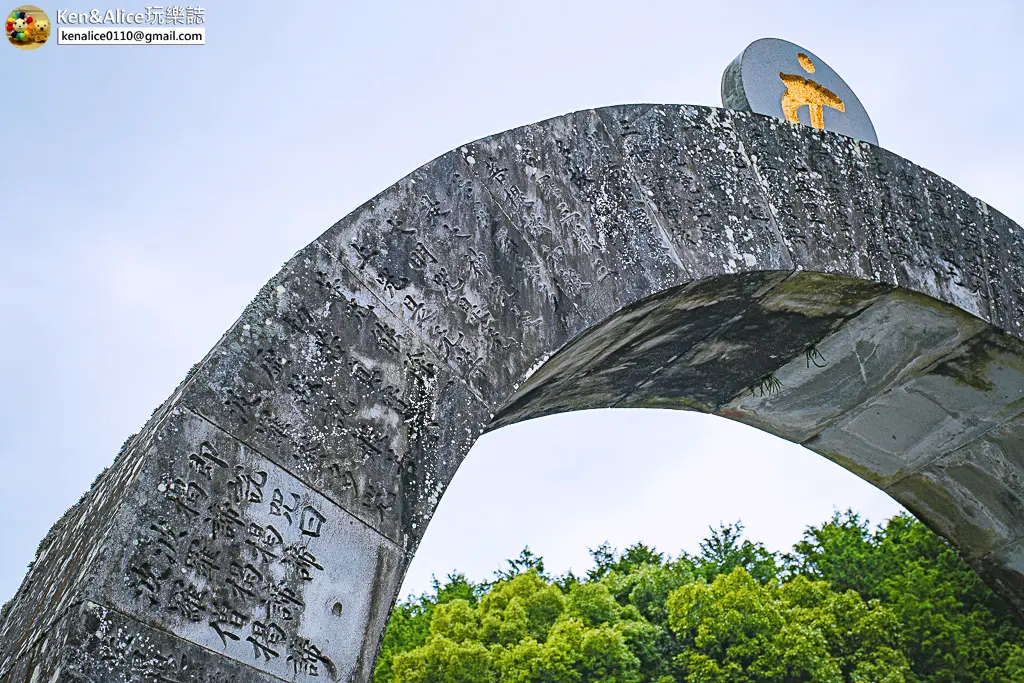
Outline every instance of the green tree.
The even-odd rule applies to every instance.
[[[517,558],[506,560],[508,568],[503,570],[496,570],[495,575],[498,580],[509,580],[522,573],[528,571],[533,570],[541,576],[545,576],[543,558],[535,555],[527,546],[522,550]]]
[[[397,603],[392,612],[375,667],[374,676],[375,681],[392,681],[392,664],[394,657],[400,653],[410,651],[425,644],[430,630],[433,613],[436,606],[456,600],[463,600],[471,604],[478,602],[482,587],[468,581],[463,574],[448,574],[447,581],[443,584],[434,578],[432,592]]]
[[[547,576],[542,559],[526,548],[488,583],[476,584],[455,573],[423,595],[400,602],[394,609],[375,672],[375,682],[587,683],[591,681],[726,683],[935,683],[1024,681],[1024,627],[946,542],[907,515],[899,515],[876,529],[850,511],[809,529],[788,555],[781,556],[743,538],[740,522],[710,530],[697,555],[672,557],[640,543],[620,553],[606,543],[591,552],[594,564],[584,575]]]
[[[897,515],[874,531],[855,513],[847,511],[821,526],[810,528],[786,559],[790,573],[826,580],[838,591],[853,590],[867,600],[879,600],[893,611],[904,635],[904,646],[915,680],[924,683],[962,681],[1005,682],[1004,671],[1015,654],[1006,644],[1023,642],[1024,624],[994,595],[947,542],[908,515]]]
[[[595,566],[587,574],[588,580],[595,580],[600,579],[613,572],[627,574],[635,569],[649,565],[660,566],[664,561],[664,555],[653,548],[641,543],[635,544],[627,548],[621,555],[606,542],[596,549],[589,550]]]
[[[400,683],[484,683],[497,680],[489,652],[481,643],[474,641],[456,642],[442,636],[432,636],[421,646],[407,652],[400,653],[393,660],[393,680]]]
[[[748,540],[741,540],[744,527],[740,521],[732,524],[722,524],[718,529],[710,528],[710,535],[700,543],[700,553],[695,559],[694,563],[699,573],[709,582],[720,574],[729,574],[737,568],[743,568],[760,583],[775,582],[778,578],[781,570],[777,554],[769,551],[761,543],[753,543]]]
[[[814,582],[802,576],[785,585],[760,583],[741,566],[728,574],[720,574],[709,584],[696,583],[679,588],[668,597],[669,623],[683,645],[679,660],[686,680],[728,683],[758,683],[770,681],[812,681],[816,683],[837,683],[873,680],[883,669],[886,683],[903,683],[909,670],[900,648],[898,620],[880,603],[866,604],[856,592],[835,593],[826,582]]]
[[[623,620],[641,618],[636,608],[618,604],[604,585],[597,583],[575,584],[566,595],[534,567],[510,578],[497,580],[476,604],[461,598],[433,605],[428,635],[423,642],[406,651],[393,654],[390,668],[378,668],[377,681],[392,680],[398,683],[431,683],[435,681],[549,681],[553,683],[586,681],[640,683],[640,660],[630,650],[626,631],[619,626]]]

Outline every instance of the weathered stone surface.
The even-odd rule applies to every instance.
[[[733,122],[735,113],[723,110],[669,107],[652,107],[633,120],[629,115],[637,113],[633,107],[601,109],[601,118],[620,140],[624,156],[647,195],[650,209],[664,228],[686,272],[691,280],[746,270],[755,262],[760,270],[789,270],[793,268],[792,260],[758,182],[757,173],[736,134]]]
[[[769,208],[795,267],[806,270],[844,274],[874,281],[899,284],[895,274],[897,257],[891,253],[879,195],[885,191],[875,174],[872,153],[876,148],[866,143],[765,117],[736,112],[732,114],[737,135],[756,173]]]
[[[988,319],[995,325],[1010,332],[1018,338],[1024,338],[1024,270],[1021,266],[1021,255],[1024,251],[1024,229],[999,212],[980,201],[978,206],[985,217],[985,229],[983,233],[986,258],[987,279],[990,302]]]
[[[110,533],[125,542],[108,545],[97,565],[90,594],[112,609],[212,651],[218,651],[282,679],[298,673],[325,673],[336,681],[367,674],[374,655],[372,650],[344,660],[329,653],[347,652],[344,643],[364,641],[366,633],[383,631],[388,614],[365,588],[383,577],[389,584],[399,577],[405,553],[397,546],[257,452],[186,408],[175,408],[158,433],[135,488],[115,518]]]
[[[410,528],[417,518],[428,519],[440,494],[424,489],[426,472],[446,472],[440,461],[449,461],[454,469],[473,442],[452,436],[453,424],[442,419],[446,409],[456,409],[469,420],[484,424],[489,416],[483,403],[474,397],[469,376],[464,383],[456,380],[456,369],[446,362],[444,349],[425,343],[379,300],[369,294],[352,272],[316,245],[301,252],[274,278],[222,342],[223,350],[208,357],[184,392],[183,403],[257,449],[405,549],[414,546],[420,534]],[[447,359],[454,365],[455,351]]]
[[[1024,344],[990,329],[965,341],[948,356],[902,383],[870,399],[804,444],[811,449],[836,459],[855,462],[871,471],[870,481],[884,487],[914,471],[939,455],[955,450],[1024,411]]]
[[[36,557],[17,594],[2,608],[0,620],[0,676],[18,666],[38,665],[40,657],[33,654],[43,652],[46,660],[61,650],[51,644],[60,640],[66,626],[60,626],[75,603],[81,600],[82,586],[101,548],[96,541],[104,535],[127,492],[131,490],[143,462],[142,457],[156,430],[162,411],[158,410],[142,433],[128,439],[111,467],[99,475],[90,490],[54,526],[38,548]]]
[[[774,372],[782,388],[775,393],[759,395],[749,393],[736,399],[722,410],[728,416],[797,442],[807,441],[851,406],[857,406],[916,372],[920,372],[954,348],[985,328],[983,321],[955,309],[933,306],[924,296],[898,290],[878,300],[861,314],[818,342],[803,355]]]
[[[804,444],[890,492],[957,547],[1000,594],[1024,611],[1024,526],[1021,421],[1024,410],[1024,232],[1009,219],[932,174],[886,151],[842,137],[743,113],[673,105],[637,105],[579,112],[470,143],[425,165],[347,216],[285,265],[80,502],[51,531],[16,597],[0,613],[0,681],[366,681],[402,577],[443,492],[480,432],[524,419],[592,407],[667,407],[715,412]]]
[[[522,387],[488,427],[492,429],[529,418],[571,410],[617,406],[638,391],[656,375],[734,320],[741,318],[759,296],[789,276],[789,271],[762,271],[701,280],[692,284],[672,289],[628,307],[575,339],[541,367]],[[648,401],[666,401],[677,407],[710,411],[714,407],[703,402],[699,387],[693,382],[687,386],[690,393],[686,396],[664,395],[652,397]]]
[[[127,683],[149,683],[156,681],[171,683],[272,683],[282,680],[259,672],[246,665],[167,634],[160,630],[147,627],[126,616],[90,601],[75,605],[8,673],[7,679],[13,681],[37,681],[49,683],[93,683],[97,681],[117,681]]]
[[[61,682],[88,683],[111,680],[139,683],[154,681],[209,683],[272,683],[281,679],[262,673],[247,665],[170,635],[159,629],[147,627],[124,615],[90,601],[83,604],[75,618],[79,628],[67,645],[67,665],[58,678]],[[308,672],[323,678],[330,673],[322,661],[308,660],[299,664]]]
[[[980,560],[971,563],[990,586],[1003,596],[1007,596],[1011,603],[1015,605],[1019,611],[1024,608],[1024,602],[1016,597],[1024,593],[1024,539],[1019,539],[998,550],[991,552]]]
[[[890,486],[887,491],[917,515],[933,520],[944,535],[967,539],[960,546],[961,551],[973,558],[1001,548],[1024,536],[1024,417],[1019,417],[989,431],[955,451],[938,459]]]
[[[679,387],[686,387],[691,399],[710,410],[717,411],[736,396],[748,393],[761,396],[777,392],[775,372],[780,366],[780,361],[802,355],[823,337],[889,289],[885,286],[861,281],[839,281],[823,274],[798,272],[781,281],[754,301],[750,307],[704,338],[684,355],[655,374],[622,403],[621,407],[670,407]]]

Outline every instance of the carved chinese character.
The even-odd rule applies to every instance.
[[[235,609],[230,603],[219,601],[213,603],[211,607],[209,626],[215,630],[226,648],[228,639],[239,641],[241,637],[235,632],[242,629],[248,623],[250,618]]]
[[[323,383],[305,374],[294,374],[287,387],[298,397],[299,403],[307,406],[314,402],[316,396],[319,391],[323,387]]]
[[[314,283],[323,290],[327,291],[333,298],[344,299],[346,295],[346,291],[342,284],[341,278],[335,278],[331,279],[326,272],[317,270],[314,275]]]
[[[247,563],[244,566],[237,562],[232,562],[230,568],[230,575],[225,582],[232,587],[232,593],[238,598],[251,598],[259,600],[264,581],[264,575],[251,564]]]
[[[364,306],[358,302],[354,298],[350,298],[346,303],[345,314],[347,318],[356,317],[362,320],[371,315],[374,307],[372,306]]]
[[[336,363],[341,361],[345,355],[345,345],[342,339],[335,334],[322,330],[318,329],[313,331],[313,335],[312,340],[320,357],[331,363]],[[319,389],[321,387],[317,386],[313,388]]]
[[[447,360],[451,359],[454,352],[460,351],[462,347],[462,342],[466,335],[462,332],[458,330],[458,336],[455,340],[448,336],[449,330],[439,325],[435,325],[430,332],[439,337],[437,348],[444,352],[444,359]],[[456,353],[456,360],[460,357]]]
[[[178,612],[189,621],[197,622],[201,621],[206,610],[206,590],[201,590],[186,580],[179,579],[174,582],[174,588],[167,606],[170,610]]]
[[[521,307],[516,303],[512,303],[505,309],[515,318],[515,327],[521,329],[527,329],[539,326],[543,320],[542,315],[535,318],[531,318],[531,313]]]
[[[235,467],[236,477],[229,483],[234,501],[239,504],[246,503],[261,503],[263,499],[263,487],[266,483],[268,476],[266,471],[247,472],[241,465]]]
[[[465,296],[460,296],[456,303],[457,308],[465,314],[466,322],[473,324],[481,324],[486,322],[490,317],[490,313],[482,306],[473,303]]]
[[[394,456],[394,451],[389,445],[389,435],[368,424],[362,424],[355,429],[352,434],[357,446],[363,457],[363,462],[373,458]]]
[[[331,396],[319,405],[319,409],[325,416],[327,425],[334,424],[341,428],[342,433],[347,430],[348,424],[347,418],[352,417],[356,411],[357,404],[350,399],[341,399]]]
[[[328,472],[340,482],[332,488],[337,491],[345,493],[351,492],[353,498],[358,497],[358,486],[353,473],[349,467],[349,463],[338,461],[333,461],[327,467]]]
[[[486,267],[485,258],[483,254],[472,248],[468,248],[468,254],[463,257],[469,269],[470,277],[475,278],[483,277]]]
[[[488,173],[488,178],[500,184],[504,184],[507,180],[509,169],[506,167],[499,167],[489,162],[488,165],[490,169]],[[546,175],[541,178],[542,183],[544,179],[550,179],[551,175]]]
[[[309,639],[298,637],[291,642],[289,658],[286,660],[292,664],[294,673],[301,673],[313,676],[319,676],[319,665],[323,664],[332,679],[337,677],[335,666],[331,660],[323,655],[322,651],[312,643]]]
[[[408,419],[410,412],[410,405],[400,397],[400,388],[390,385],[382,387],[380,394],[382,403],[395,411],[403,417]]]
[[[524,194],[519,187],[510,183],[510,184],[504,186],[504,195],[506,200],[514,207],[518,209],[523,204]]]
[[[358,268],[361,270],[365,269],[369,262],[373,257],[381,254],[380,250],[372,247],[362,246],[354,242],[350,244],[351,246],[359,256],[359,261]],[[344,262],[344,254],[342,254],[342,259]]]
[[[292,519],[292,515],[297,508],[300,498],[299,494],[289,493],[293,499],[292,505],[286,505],[284,495],[280,489],[275,488],[272,497],[270,508],[270,514],[276,516],[282,516],[287,520],[290,526]]]
[[[293,313],[287,313],[282,316],[282,320],[291,331],[298,333],[305,333],[315,326],[315,319],[306,307],[301,306]]]
[[[237,530],[246,526],[244,521],[238,511],[228,503],[221,503],[208,506],[208,516],[203,520],[210,523],[212,540],[219,537],[235,538]]]
[[[256,360],[272,382],[276,382],[283,372],[284,366],[287,362],[286,358],[281,357],[279,353],[273,348],[265,349],[257,349],[256,356]]]
[[[306,607],[303,602],[292,588],[281,582],[270,587],[267,603],[267,616],[268,620],[280,619],[284,621],[290,621],[294,619],[297,613],[296,608]]]
[[[157,533],[140,540],[139,548],[151,548],[153,557],[164,559],[167,565],[175,565],[178,560],[178,543],[189,534],[185,531],[176,531],[163,520],[158,520],[158,522],[151,524],[149,529]]]
[[[391,509],[397,497],[395,493],[389,490],[380,484],[368,483],[364,490],[362,502],[363,506],[374,510],[378,513],[381,523],[385,519],[387,511]]]
[[[487,288],[487,299],[499,309],[513,296],[513,292],[506,287],[503,279],[499,276],[495,276]]]
[[[283,629],[273,622],[267,623],[254,620],[251,635],[245,639],[252,644],[254,649],[254,658],[258,660],[262,655],[267,662],[273,658],[277,658],[281,654],[273,648],[288,639]]]
[[[221,551],[211,552],[203,542],[199,539],[194,539],[190,542],[185,559],[185,566],[208,579],[213,579],[215,573],[219,571],[221,567],[215,562]]]
[[[136,597],[146,596],[152,606],[160,605],[159,596],[163,581],[170,577],[172,571],[169,566],[160,571],[149,562],[133,561],[128,565],[128,584],[134,591]]]
[[[131,651],[130,659],[127,665],[130,672],[144,676],[153,676],[155,680],[178,682],[164,675],[170,672],[173,667],[173,658],[168,657],[159,652],[154,652],[151,647],[142,646]]]
[[[442,267],[432,279],[435,284],[439,285],[445,296],[449,301],[454,301],[464,288],[466,283],[463,278],[452,279],[446,267]]]
[[[317,558],[309,551],[308,546],[297,544],[286,547],[281,560],[282,563],[292,565],[300,578],[306,581],[311,581],[313,577],[311,570],[315,569],[323,571],[324,567],[318,563]]]
[[[224,399],[223,404],[230,414],[238,418],[244,423],[249,423],[255,408],[262,403],[262,397],[255,395],[248,399],[238,394],[232,389],[228,388],[226,392],[227,397]]]
[[[583,290],[589,288],[592,283],[584,281],[578,272],[570,268],[565,268],[559,272],[560,279],[556,281],[556,285],[568,296],[575,297],[581,294]]]
[[[440,200],[435,199],[427,195],[420,196],[420,204],[425,208],[427,216],[431,221],[431,223],[436,224],[438,218],[448,216],[452,210],[443,208]]]
[[[425,353],[420,352],[408,353],[403,363],[408,371],[415,377],[419,377],[425,380],[436,377],[437,373],[437,366],[429,361]]]
[[[381,287],[385,294],[390,297],[394,297],[397,290],[405,289],[411,282],[407,277],[391,274],[387,268],[381,268],[375,280]]]
[[[379,385],[383,382],[382,372],[377,369],[370,370],[357,361],[350,364],[352,376],[362,385],[371,390],[376,390]]]
[[[171,479],[165,475],[161,483],[157,486],[157,490],[166,494],[168,498],[178,507],[189,515],[196,516],[200,514],[198,508],[201,503],[209,497],[206,491],[197,483],[193,481],[186,481],[180,478]]]
[[[249,526],[246,543],[252,551],[255,559],[261,559],[268,562],[272,559],[277,559],[276,550],[283,546],[283,536],[271,525],[263,526],[254,523]]]
[[[227,462],[220,458],[212,445],[208,441],[204,441],[199,447],[196,453],[189,454],[189,468],[208,479],[212,481],[213,475],[214,467],[228,467]]]
[[[319,537],[321,532],[322,525],[326,521],[326,517],[314,508],[307,505],[303,510],[300,528],[302,534],[314,537]]]
[[[427,265],[438,262],[436,258],[426,247],[422,242],[417,242],[414,248],[409,255],[409,261],[411,266],[419,270],[424,269]]]
[[[506,350],[518,343],[513,339],[505,339],[500,330],[496,327],[496,323],[492,319],[490,323],[483,329],[482,333],[487,345],[488,350]]]
[[[416,230],[411,228],[404,227],[404,220],[390,218],[386,220],[386,224],[394,231],[404,234],[416,234]]]
[[[379,345],[383,349],[391,353],[397,353],[399,350],[399,340],[402,336],[397,334],[394,330],[382,322],[377,322],[374,327],[375,334]]]
[[[417,301],[415,298],[407,294],[403,300],[403,306],[411,312],[411,316],[414,321],[420,321],[429,319],[434,315],[434,311],[429,311],[425,309],[425,304]]]

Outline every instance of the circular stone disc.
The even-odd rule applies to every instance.
[[[842,78],[821,59],[806,49],[785,40],[767,38],[754,41],[727,67],[722,80],[723,105],[727,108],[753,112],[803,124],[842,134],[877,145],[878,141],[872,122],[860,101]]]

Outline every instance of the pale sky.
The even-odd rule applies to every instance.
[[[802,45],[830,64],[851,85],[873,119],[881,145],[950,179],[1019,221],[1024,219],[1024,136],[1021,129],[1023,2],[739,2],[522,0],[515,2],[210,3],[206,6],[207,45],[190,47],[72,46],[49,43],[30,53],[0,43],[4,99],[0,270],[8,293],[0,299],[0,516],[5,544],[0,559],[0,603],[14,593],[39,540],[233,321],[279,265],[348,212],[426,161],[475,138],[580,109],[633,102],[719,104],[721,71],[747,44],[760,37],[780,37]],[[813,453],[741,425],[689,413],[622,410],[553,416],[503,429],[480,439],[443,499],[406,580],[403,593],[425,590],[432,575],[457,570],[482,580],[527,544],[556,572],[588,567],[587,549],[607,540],[621,548],[641,539],[671,553],[696,549],[708,526],[742,518],[750,538],[783,550],[836,509],[855,508],[877,522],[901,509],[881,492]]]

